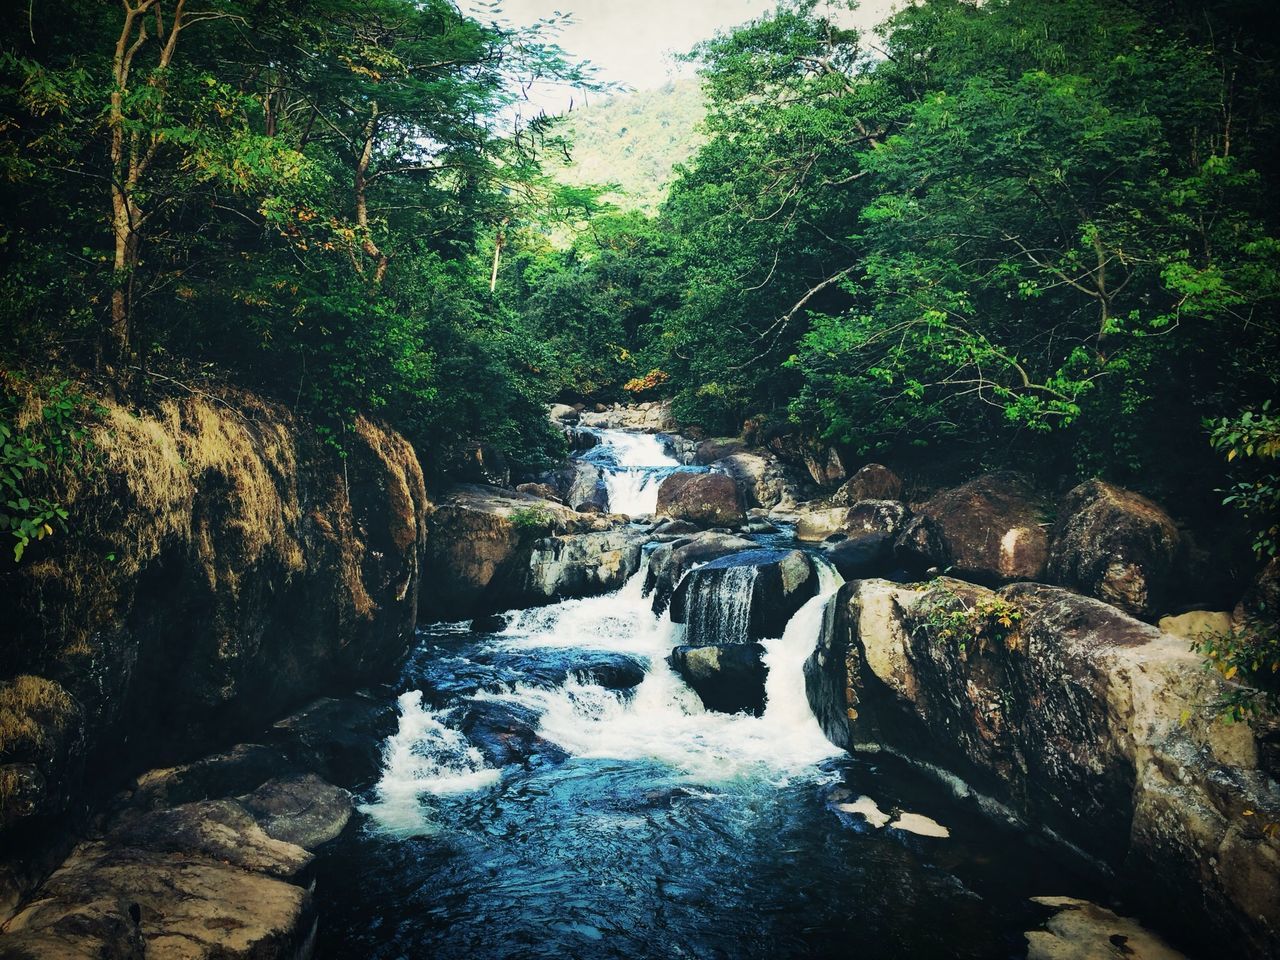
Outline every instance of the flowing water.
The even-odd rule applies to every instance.
[[[598,444],[581,455],[582,460],[601,468],[608,495],[609,511],[636,517],[651,516],[655,511],[659,486],[663,479],[681,468],[680,462],[670,455],[661,436],[616,430],[599,429],[591,431],[599,438]]]
[[[1017,833],[999,828],[896,760],[852,760],[826,742],[807,704],[803,672],[840,581],[837,573],[820,563],[820,592],[793,616],[782,637],[765,641],[767,704],[761,717],[710,713],[665,662],[682,629],[653,614],[641,571],[615,594],[511,613],[497,633],[475,633],[460,624],[429,627],[402,674],[398,730],[384,745],[382,778],[364,794],[357,825],[321,851],[317,892],[321,919],[319,957],[544,958],[1014,957],[1026,954],[1022,934],[1044,918],[1030,895],[1097,895],[1096,883],[1071,874]],[[887,823],[907,811],[946,828],[947,837],[923,836]],[[731,611],[743,588],[735,579],[716,603]],[[636,445],[639,459],[655,459],[647,437]]]

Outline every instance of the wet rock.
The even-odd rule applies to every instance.
[[[650,530],[653,535],[665,537],[696,534],[700,532],[700,528],[695,524],[681,520],[663,520],[653,525]]]
[[[536,711],[513,703],[489,700],[474,700],[465,705],[465,714],[459,724],[459,728],[469,741],[477,747],[491,766],[498,767],[513,765],[527,766],[537,762],[560,763],[569,756],[564,750],[536,733],[539,717]]]
[[[240,798],[240,803],[268,836],[310,851],[339,836],[349,820],[352,812],[352,798],[349,792],[326,782],[312,773],[294,777],[268,780],[247,796]]]
[[[322,698],[274,724],[267,734],[267,745],[283,751],[295,771],[312,771],[334,783],[354,788],[364,787],[378,778],[382,767],[381,742],[395,731],[398,723],[394,701],[390,697],[357,694],[340,698]]]
[[[1048,575],[1052,581],[1114,605],[1139,618],[1150,619],[1158,612],[1169,593],[1180,544],[1178,529],[1161,507],[1143,496],[1096,479],[1081,484],[1068,493],[1060,507],[1048,560]]]
[[[660,614],[666,610],[676,586],[692,567],[735,553],[756,548],[757,544],[742,537],[712,532],[702,532],[692,536],[661,544],[651,552],[644,593],[652,596],[654,613]]]
[[[887,576],[894,566],[893,539],[883,532],[854,534],[843,541],[829,545],[825,552],[826,559],[835,567],[846,581],[851,580]]]
[[[1168,946],[1165,942],[1132,919],[1121,917],[1109,910],[1087,901],[1066,897],[1034,897],[1032,901],[1056,910],[1043,929],[1027,932],[1028,960],[1169,960],[1186,960],[1184,955]]]
[[[1003,471],[981,476],[959,487],[936,494],[916,511],[931,519],[940,532],[952,575],[986,585],[994,585],[1017,580],[1034,580],[1042,578],[1048,557],[1048,540],[1044,520],[1049,508],[1026,479],[1013,472]]]
[[[764,710],[767,671],[762,661],[763,647],[756,643],[693,647],[681,645],[672,650],[668,661],[672,667],[698,695],[707,709],[727,713],[747,712],[759,716]]]
[[[833,536],[846,537],[845,526],[849,508],[806,504],[800,506],[796,526],[796,538],[801,541],[810,542],[822,542]]]
[[[507,619],[502,614],[489,614],[472,620],[469,630],[479,633],[500,633],[507,627]]]
[[[682,578],[671,598],[671,617],[674,623],[685,624],[685,643],[689,646],[740,643],[781,636],[792,615],[817,591],[817,576],[811,558],[799,551],[753,549],[729,554],[692,570]]]
[[[663,480],[658,491],[656,516],[689,521],[705,527],[718,526],[736,526],[745,522],[745,506],[738,485],[729,475],[714,473],[681,473],[672,474]]]
[[[843,586],[805,671],[810,701],[829,738],[846,747],[877,744],[940,762],[1035,826],[1051,831],[1118,871],[1136,901],[1162,913],[1191,938],[1212,935],[1246,953],[1266,954],[1280,948],[1280,838],[1267,836],[1256,823],[1280,821],[1280,788],[1260,760],[1262,729],[1223,724],[1211,706],[1222,694],[1221,682],[1188,649],[1188,644],[1097,600],[1041,584],[1017,583],[996,592],[956,580],[935,581],[928,589],[865,579]]]
[[[629,690],[639,685],[645,679],[646,669],[639,661],[625,655],[600,652],[593,652],[580,655],[569,671],[580,680],[593,682],[608,689],[619,690]]]
[[[894,501],[901,499],[902,481],[893,471],[881,464],[871,463],[863,466],[841,487],[831,496],[830,501],[833,506],[851,506],[860,501],[869,500]]]
[[[129,805],[149,810],[175,806],[196,801],[246,793],[273,776],[292,766],[281,747],[245,743],[177,767],[154,769],[138,776],[129,792]]]

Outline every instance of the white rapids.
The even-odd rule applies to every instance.
[[[655,435],[613,430],[598,430],[600,443],[583,458],[603,468],[609,511],[635,517],[652,516],[656,509],[658,489],[664,479],[680,467],[680,462],[668,454],[661,439]]]
[[[643,680],[627,694],[573,676],[557,687],[520,682],[471,694],[473,701],[503,701],[534,712],[539,719],[536,734],[576,757],[660,763],[688,783],[709,786],[746,776],[783,784],[797,777],[822,777],[818,763],[841,752],[826,739],[808,704],[803,667],[815,647],[841,576],[817,557],[819,590],[791,619],[780,638],[763,641],[767,674],[765,708],[761,717],[706,711],[699,698],[667,664],[667,656],[680,641],[680,631],[667,614],[655,615],[644,591],[648,562],[619,589],[610,594],[507,613],[505,630],[480,641],[486,650],[513,651],[559,648],[606,651],[632,657],[647,669]],[[383,831],[398,834],[429,833],[437,829],[422,798],[486,789],[502,777],[450,722],[453,709],[427,710],[420,691],[410,691],[401,696],[399,730],[384,743],[384,768],[372,802],[362,807]],[[620,469],[610,475],[611,509],[640,515],[651,510],[657,486],[649,479],[656,468],[668,473],[677,465],[654,436],[602,430]]]

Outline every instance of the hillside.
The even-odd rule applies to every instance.
[[[572,163],[562,165],[557,173],[573,185],[616,184],[621,188],[607,197],[627,209],[654,210],[660,204],[670,180],[673,166],[688,159],[702,142],[696,127],[704,115],[704,102],[697,79],[678,80],[656,89],[633,92],[573,111],[569,124],[574,144]]]

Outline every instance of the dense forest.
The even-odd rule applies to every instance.
[[[592,86],[556,45],[554,20],[523,30],[481,25],[444,0],[312,0],[306,3],[142,1],[40,5],[6,20],[3,61],[3,346],[15,411],[19,371],[88,370],[128,395],[227,380],[281,397],[340,437],[358,410],[382,414],[425,449],[481,437],[530,465],[555,451],[541,411],[546,401],[673,397],[681,419],[713,433],[795,430],[862,456],[970,466],[1017,463],[1065,479],[1101,474],[1158,493],[1207,501],[1232,482],[1223,453],[1254,464],[1274,454],[1278,269],[1277,213],[1268,193],[1280,151],[1274,49],[1262,2],[935,0],[906,7],[873,35],[844,28],[837,8],[798,0],[692,50],[707,104],[700,148],[678,173],[655,216],[612,207],[602,186],[563,185],[553,175],[571,148],[566,125],[520,101],[531,79]],[[1276,498],[1263,461],[1237,493],[1266,526]],[[18,457],[10,490],[31,503]]]

